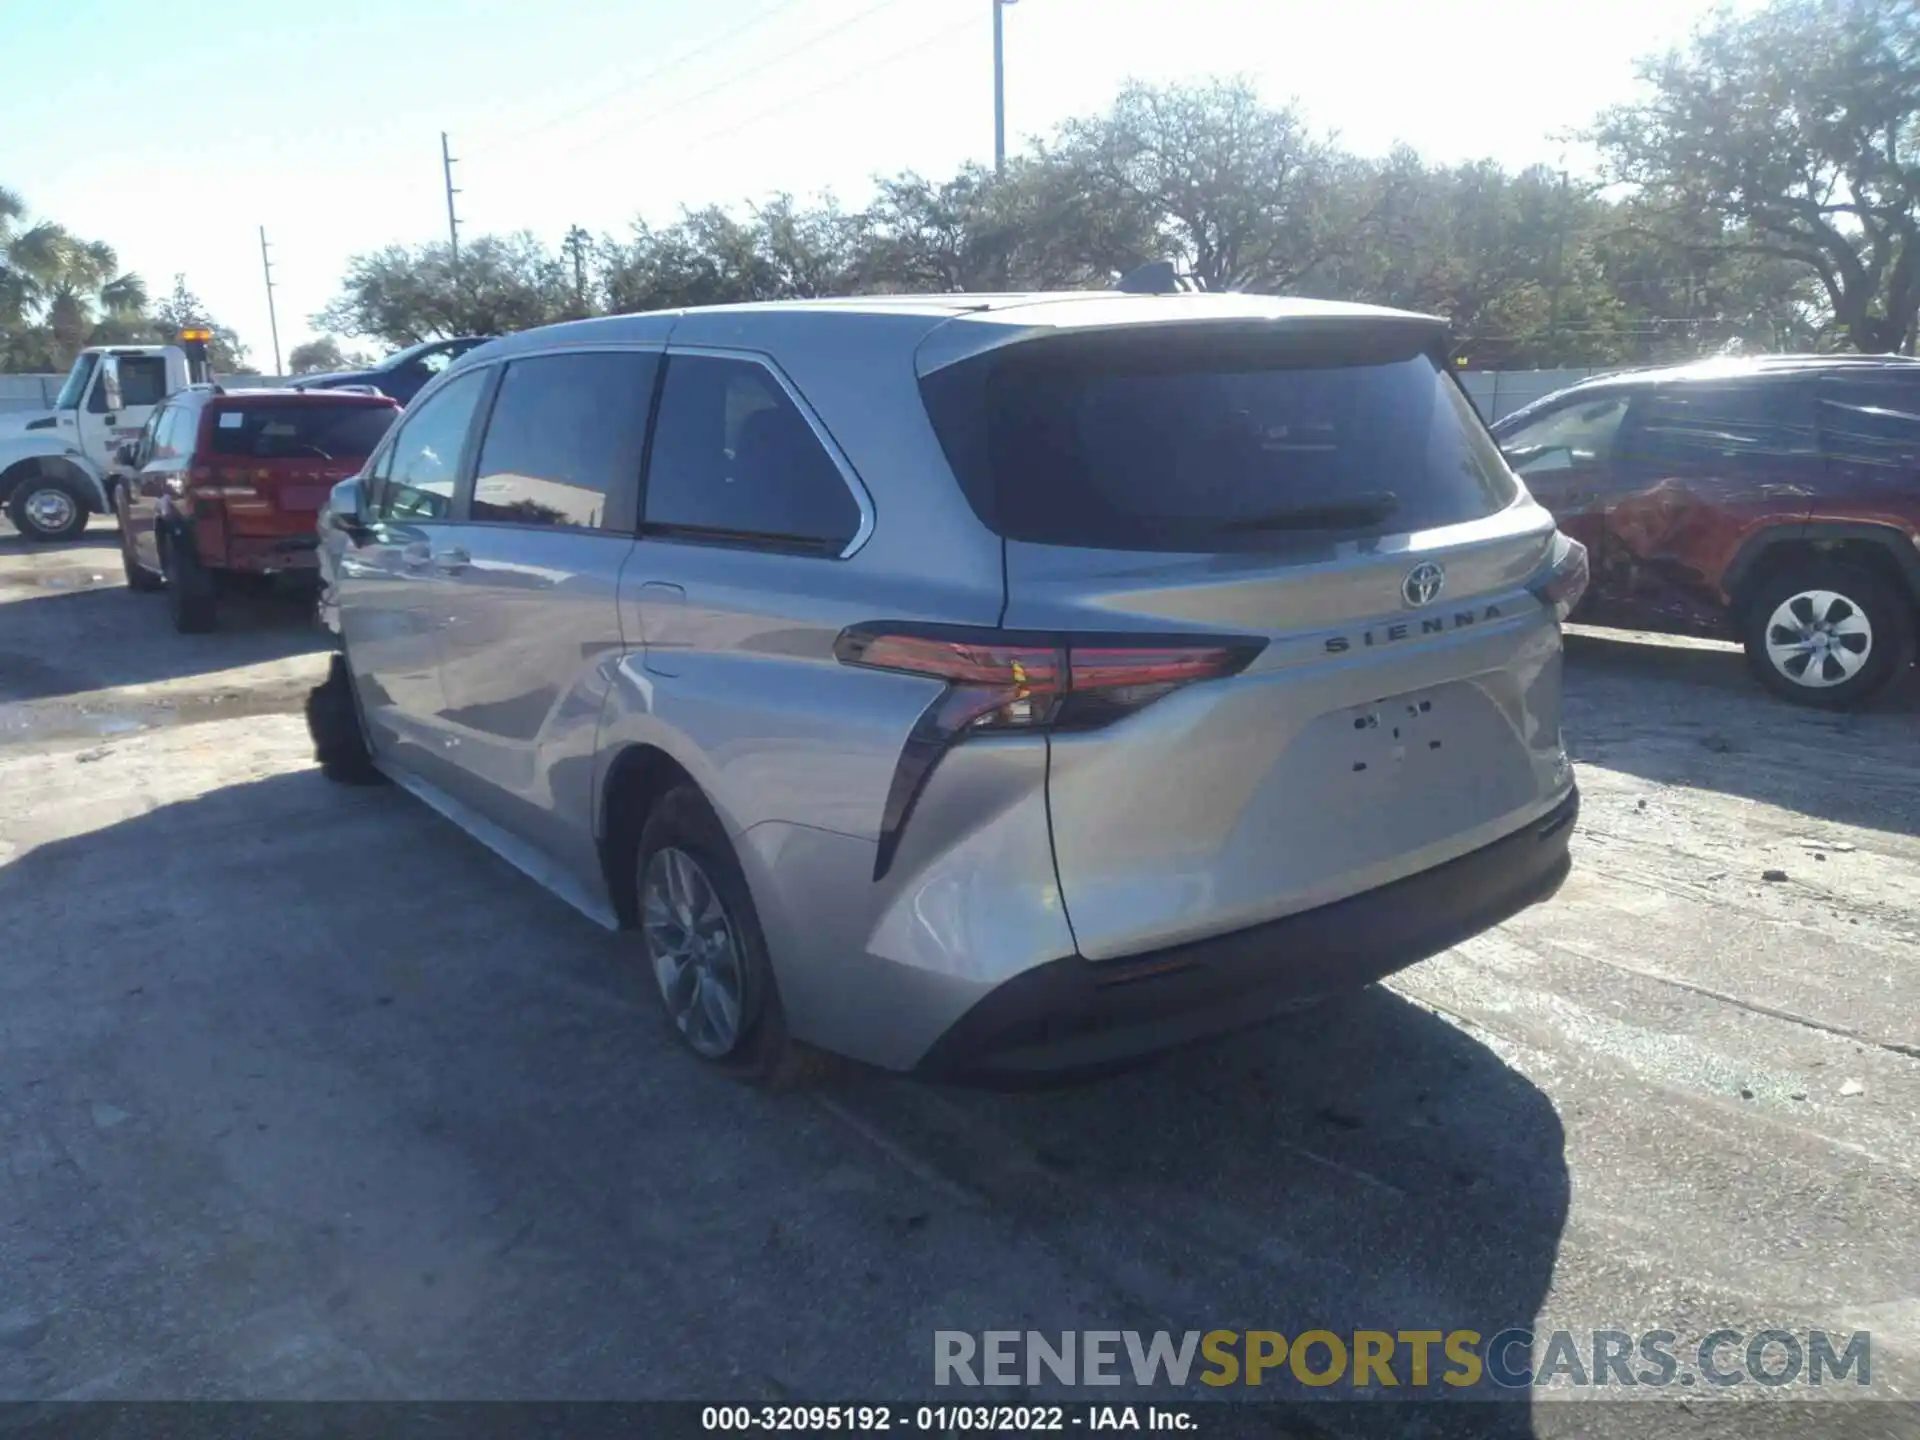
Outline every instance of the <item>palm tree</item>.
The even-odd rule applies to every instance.
[[[0,186],[0,359],[18,360],[30,353],[40,352],[58,368],[64,368],[102,323],[116,331],[140,325],[148,296],[139,276],[121,271],[116,253],[106,243],[83,241],[52,221],[26,224],[26,205],[17,193]]]

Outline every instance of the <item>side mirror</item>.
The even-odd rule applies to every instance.
[[[99,369],[98,388],[106,411],[116,413],[123,408],[118,356],[108,355],[102,358]]]
[[[117,446],[114,452],[115,463],[119,466],[125,468],[132,468],[135,463],[135,446],[130,442],[123,442]]]
[[[364,494],[361,478],[355,475],[339,482],[331,490],[328,500],[319,517],[319,523],[323,529],[331,528],[357,541],[366,535],[368,528],[363,518]]]

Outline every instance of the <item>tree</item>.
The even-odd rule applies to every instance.
[[[1724,13],[1697,31],[1688,48],[1643,63],[1640,76],[1653,88],[1649,99],[1606,112],[1593,133],[1617,178],[1634,186],[1644,201],[1683,230],[1692,245],[1801,266],[1816,279],[1835,324],[1853,347],[1869,352],[1896,351],[1912,343],[1920,301],[1920,0],[1777,0],[1746,17]]]
[[[27,208],[19,195],[0,187],[0,363],[14,369],[65,369],[79,349],[97,337],[109,341],[139,330],[144,320],[145,288],[138,276],[122,271],[110,245],[80,239],[54,222],[27,223]]]
[[[232,329],[214,320],[204,303],[186,284],[184,274],[176,274],[173,291],[154,308],[150,334],[156,343],[175,343],[182,330],[193,326],[212,330],[208,351],[209,364],[216,373],[244,373],[248,363],[248,352]]]
[[[1088,188],[1087,198],[1111,214],[1143,216],[1168,258],[1177,260],[1211,289],[1283,290],[1301,283],[1334,253],[1363,216],[1344,212],[1336,182],[1342,158],[1329,141],[1314,136],[1294,108],[1266,106],[1248,80],[1234,79],[1193,86],[1127,85],[1107,115],[1068,123],[1041,160],[1072,167]]]
[[[829,197],[808,206],[783,193],[750,207],[741,219],[719,205],[684,213],[679,221],[658,230],[639,221],[628,244],[608,243],[599,248],[607,258],[604,287],[609,308],[617,313],[672,307],[810,297],[842,293],[857,288],[857,258],[864,218],[847,214]]]
[[[345,352],[336,337],[323,335],[293,347],[288,357],[291,374],[299,375],[364,369],[373,362],[363,351]]]
[[[566,318],[575,300],[569,268],[529,232],[481,237],[461,248],[457,268],[445,242],[413,247],[393,246],[351,259],[340,295],[310,321],[316,328],[375,339],[395,348],[461,335],[506,333]]]

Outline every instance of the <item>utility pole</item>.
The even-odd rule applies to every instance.
[[[1549,348],[1553,355],[1555,365],[1559,364],[1559,325],[1561,294],[1564,276],[1564,251],[1567,222],[1569,178],[1567,170],[1561,169],[1557,209],[1554,267],[1550,293],[1549,330]]]
[[[454,198],[459,192],[452,184],[452,166],[455,160],[450,154],[447,132],[440,132],[451,251],[451,269],[457,279],[459,263],[458,221],[456,215]]]
[[[259,234],[269,313],[276,376],[284,374],[277,328],[277,317],[274,299],[274,284],[268,244],[263,224],[259,228]]]
[[[994,158],[996,176],[1004,172],[1006,145],[1005,140],[1005,100],[1003,10],[1017,0],[990,0],[993,12],[994,112],[995,138]]]
[[[568,231],[562,243],[562,249],[570,255],[573,264],[576,295],[576,306],[584,316],[586,312],[586,255],[591,239],[587,231],[575,224]]]

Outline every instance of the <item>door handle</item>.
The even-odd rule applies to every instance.
[[[444,573],[456,574],[465,570],[471,563],[471,554],[462,547],[451,547],[444,550],[433,551],[431,559],[434,567]]]

